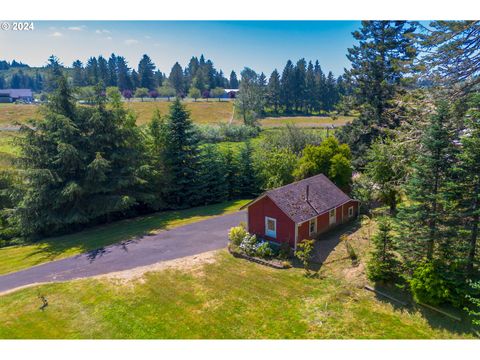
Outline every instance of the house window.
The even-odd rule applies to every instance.
[[[333,209],[329,211],[329,223],[330,225],[334,225],[336,222],[336,209]]]
[[[348,208],[348,216],[349,218],[353,217],[354,212],[353,211],[353,206],[352,206]]]
[[[265,235],[270,237],[272,238],[276,238],[276,219],[268,217],[265,217]]]
[[[309,220],[309,235],[311,236],[316,233],[316,228],[317,228],[316,224],[317,226],[316,218]]]

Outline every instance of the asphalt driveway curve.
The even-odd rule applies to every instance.
[[[63,281],[93,276],[131,269],[142,266],[150,265],[158,262],[176,259],[226,247],[228,240],[227,234],[230,227],[238,225],[242,221],[246,221],[246,211],[223,215],[164,231],[154,235],[145,236],[141,238],[122,242],[72,257],[43,264],[19,271],[0,276],[0,294],[7,291],[37,283],[54,282]]]

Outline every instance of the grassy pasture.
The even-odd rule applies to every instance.
[[[342,126],[352,121],[356,117],[350,116],[339,116],[335,119],[329,116],[293,116],[291,117],[267,117],[260,120],[261,126],[265,128],[286,126],[288,124],[293,124],[299,127],[309,127],[307,128],[323,127],[331,125],[338,126]]]
[[[294,338],[321,339],[384,339],[473,338],[466,323],[455,323],[445,317],[414,307],[402,308],[363,289],[362,264],[355,268],[347,257],[344,245],[340,243],[321,268],[318,277],[305,277],[301,268],[282,270],[273,269],[233,257],[224,250],[216,253],[214,263],[149,272],[141,279],[125,281],[114,279],[87,279],[47,285],[25,289],[0,297],[0,338],[160,338],[191,339],[205,338],[236,339],[290,339]],[[354,234],[351,243],[357,250],[363,263],[365,252],[360,250],[369,243]],[[50,303],[44,311],[39,310],[41,303],[38,294],[45,295]]]
[[[196,123],[203,124],[215,124],[230,121],[233,113],[233,102],[229,101],[223,101],[219,102],[213,99],[209,101],[184,102],[191,115],[192,120]],[[0,127],[12,125],[16,123],[23,123],[32,118],[39,119],[41,114],[37,113],[41,106],[26,104],[0,104]],[[159,109],[162,115],[167,114],[171,102],[163,101],[144,101],[146,102],[137,101],[125,102],[126,107],[134,111],[138,115],[137,124],[141,125],[150,121],[155,109]]]

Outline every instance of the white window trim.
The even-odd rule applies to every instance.
[[[352,206],[351,205],[348,209],[348,217],[350,218],[354,216],[354,207]]]
[[[272,238],[277,238],[277,221],[275,218],[267,217],[266,215],[265,220],[265,235]],[[269,230],[268,229],[268,221],[270,220],[274,222],[275,229],[274,233]]]
[[[312,218],[314,219],[310,219],[308,223],[309,232],[309,236],[311,236],[317,232],[317,218]],[[314,230],[312,233],[311,228],[311,224],[313,220],[314,224]]]

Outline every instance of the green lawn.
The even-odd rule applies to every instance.
[[[260,120],[261,126],[265,128],[286,126],[288,124],[293,124],[300,127],[307,127],[311,128],[318,127],[323,127],[329,125],[342,126],[352,121],[356,117],[352,116],[337,116],[337,119],[330,116],[292,116],[290,117],[267,117]]]
[[[183,225],[215,216],[238,211],[240,207],[250,200],[237,200],[218,204],[176,211],[161,212],[142,217],[119,221],[114,223],[89,229],[74,234],[45,239],[33,244],[0,248],[0,274],[3,274],[16,271],[46,262],[56,260],[99,248],[108,245],[165,229]]]
[[[399,309],[339,276],[326,264],[317,278],[306,278],[301,269],[277,270],[236,258],[223,250],[217,253],[215,262],[191,268],[170,269],[147,273],[141,280],[132,280],[126,283],[111,279],[87,279],[28,288],[0,297],[0,338],[180,338],[184,339],[235,338],[264,339],[316,338],[320,339],[369,338],[393,339],[408,338],[472,338],[462,324],[453,323],[435,314],[426,314],[414,309]],[[39,310],[40,294],[47,297],[49,304],[44,311]],[[335,262],[336,270],[350,267],[349,261]]]

